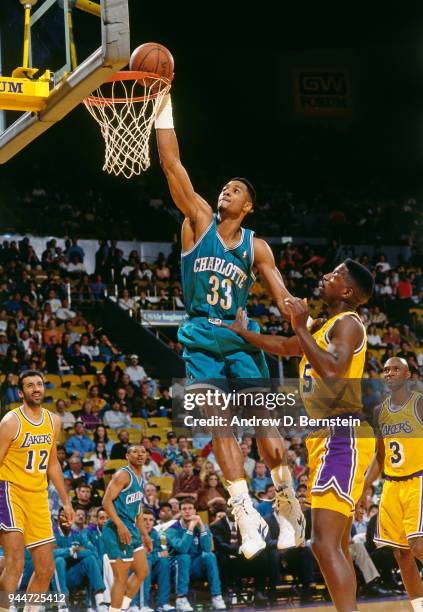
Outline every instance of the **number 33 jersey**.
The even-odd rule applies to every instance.
[[[254,262],[253,231],[242,228],[239,241],[231,248],[227,247],[218,233],[216,215],[213,215],[213,220],[192,249],[183,253],[181,258],[182,270],[182,281],[184,298],[187,314],[192,317],[208,317],[214,319],[234,319],[238,308],[245,308],[250,288],[254,280],[252,268]]]
[[[423,394],[416,392],[411,392],[407,401],[401,406],[392,405],[390,397],[386,398],[382,404],[378,419],[379,431],[384,441],[385,455],[384,471],[386,475],[396,477],[404,477],[423,470],[423,454],[422,450],[423,434],[423,423],[417,410],[417,405]]]
[[[54,429],[52,419],[48,410],[42,408],[39,423],[34,422],[26,416],[22,406],[12,410],[18,422],[18,431],[8,449],[0,469],[0,480],[7,481],[26,491],[33,492],[45,491],[48,485],[47,476],[47,469],[51,450],[54,439]]]

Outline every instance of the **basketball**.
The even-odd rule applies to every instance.
[[[159,43],[144,43],[136,48],[133,52],[130,58],[129,67],[131,71],[140,71],[153,73],[166,78],[172,81],[174,68],[174,61],[172,55],[168,49]],[[149,86],[154,82],[153,79],[144,79],[139,81],[142,85]]]

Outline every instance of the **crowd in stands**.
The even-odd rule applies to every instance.
[[[258,201],[255,207],[254,228],[259,234],[266,236],[281,235],[317,237],[328,236],[339,238],[349,244],[380,244],[383,240],[383,244],[410,244],[410,239],[419,239],[419,226],[422,220],[422,213],[417,198],[398,194],[394,196],[385,185],[378,182],[359,191],[323,186],[320,194],[288,189],[286,185],[274,184],[257,184]],[[31,232],[40,235],[71,235],[76,233],[85,238],[116,235],[117,228],[121,240],[144,239],[162,240],[164,235],[170,236],[179,231],[180,217],[168,195],[163,193],[163,187],[156,187],[154,196],[142,182],[128,187],[127,197],[122,197],[122,191],[74,185],[65,186],[46,180],[29,190],[16,184],[1,209],[3,225],[11,233],[28,233],[28,207],[37,212],[31,218]],[[216,193],[207,193],[212,206],[220,185],[215,184]],[[211,190],[209,186],[203,194]]]
[[[54,487],[49,488],[51,514],[55,522],[57,572],[69,592],[76,593],[90,581],[86,604],[99,607],[107,600],[110,575],[103,563],[102,526],[107,518],[100,502],[111,475],[124,461],[129,443],[142,442],[149,456],[143,470],[146,483],[143,505],[147,527],[154,535],[154,550],[149,556],[151,575],[134,605],[147,611],[151,607],[169,610],[171,587],[178,597],[178,609],[189,612],[194,602],[192,588],[197,578],[207,579],[214,609],[223,609],[222,594],[234,603],[253,599],[258,606],[276,600],[284,585],[305,601],[316,597],[322,580],[309,548],[279,552],[276,547],[278,526],[273,513],[274,488],[266,468],[258,454],[254,438],[245,434],[241,445],[252,498],[269,525],[268,547],[254,562],[247,562],[239,553],[240,542],[227,501],[227,495],[210,442],[199,444],[181,432],[172,432],[172,398],[167,384],[151,378],[136,354],[127,355],[91,322],[84,305],[95,305],[118,286],[118,304],[136,317],[141,309],[183,309],[177,247],[168,259],[161,255],[154,263],[140,262],[135,251],[125,260],[117,242],[100,241],[94,275],[88,276],[84,269],[84,254],[76,238],[69,241],[64,252],[51,239],[39,259],[27,239],[0,245],[0,368],[2,375],[0,394],[3,412],[19,404],[16,375],[27,367],[42,370],[46,377],[46,406],[59,414],[64,428],[58,454],[77,515],[74,527],[67,529]],[[381,253],[371,259],[363,254],[359,260],[373,268],[377,288],[373,300],[359,312],[368,331],[369,347],[366,363],[365,409],[371,410],[380,400],[383,391],[380,376],[383,364],[389,356],[399,355],[408,361],[416,388],[422,389],[423,353],[421,342],[421,315],[423,308],[423,260],[416,248],[406,261],[391,262]],[[350,546],[364,594],[396,594],[401,585],[397,582],[393,555],[372,545],[381,486],[379,481],[368,493],[366,507],[356,513]],[[335,240],[326,250],[288,244],[275,253],[276,263],[293,294],[308,298],[312,316],[325,315],[317,290],[320,276],[344,258]],[[293,332],[258,282],[253,288],[248,305],[248,314],[258,320],[266,333],[288,336]],[[305,508],[305,494],[308,478],[305,445],[301,436],[287,439],[289,462],[299,500],[305,509],[309,540],[311,515]],[[285,360],[286,372],[296,376],[296,360]],[[175,578],[175,559],[184,570]],[[157,590],[150,591],[150,584],[157,582]],[[248,588],[254,576],[255,589]],[[175,341],[171,348],[181,351]]]

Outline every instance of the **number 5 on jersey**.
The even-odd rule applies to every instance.
[[[27,462],[25,468],[27,472],[35,472],[35,467],[37,464],[37,471],[46,471],[47,467],[48,451],[44,450],[40,450],[38,454],[35,450],[29,450],[27,454]]]
[[[207,301],[211,306],[215,306],[219,300],[219,305],[225,310],[229,310],[232,305],[232,282],[230,279],[226,278],[221,281],[216,275],[212,275],[209,279],[209,284],[213,286],[211,288],[211,292],[207,296]],[[220,287],[225,295],[219,299],[219,291]]]

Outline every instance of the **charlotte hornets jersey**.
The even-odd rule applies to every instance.
[[[420,392],[412,392],[406,402],[401,406],[393,406],[390,396],[383,401],[378,424],[384,443],[385,453],[384,473],[389,476],[403,477],[423,470],[423,455],[422,451],[423,423],[417,411],[417,404],[423,396]]]
[[[38,423],[32,421],[24,412],[22,405],[12,411],[18,421],[18,432],[9,447],[0,468],[0,479],[14,484],[21,489],[31,492],[47,491],[47,471],[50,454],[54,438],[54,428],[52,418],[48,410],[41,408],[41,417]]]
[[[118,515],[122,520],[132,524],[134,524],[141,510],[141,503],[144,492],[144,480],[141,475],[140,481],[128,465],[120,469],[129,473],[131,479],[129,485],[120,492],[117,498],[113,502]]]
[[[216,215],[213,215],[212,222],[191,250],[182,253],[181,259],[182,275],[182,283],[185,305],[187,314],[192,317],[203,317],[223,319],[234,319],[239,307],[246,308],[249,291],[254,279],[252,268],[254,260],[253,231],[241,227],[241,236],[239,242],[233,248],[228,248],[219,236]]]

